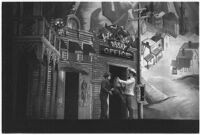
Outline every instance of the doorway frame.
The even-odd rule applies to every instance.
[[[126,70],[126,74],[128,72],[128,68],[132,67],[131,66],[127,64],[122,63],[124,64],[119,64],[112,62],[107,62],[106,67],[106,71],[108,71],[109,73],[110,67],[111,66],[113,66],[121,68],[125,68]],[[110,112],[109,113],[110,110],[110,104],[109,100],[110,102],[110,97],[108,96],[107,102],[108,104],[108,109],[109,107],[108,111],[108,115]],[[126,77],[128,77],[127,74]]]
[[[79,112],[78,114],[79,110],[79,95],[80,97],[79,93],[79,89],[80,77],[80,73],[78,72],[68,71],[64,71],[65,77],[64,85],[65,83],[64,88],[64,119],[66,120],[70,120],[66,118],[66,89],[67,91],[66,87],[67,83],[66,82],[67,80],[66,79],[67,75],[65,74],[70,73],[74,73],[78,75],[78,85],[77,94],[78,94],[77,97],[78,95],[77,99],[78,97],[77,101],[78,99],[77,104],[78,102],[77,107],[77,119],[70,119],[73,120],[78,120],[79,116]]]

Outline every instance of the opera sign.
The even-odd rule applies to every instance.
[[[109,26],[105,26],[104,31],[98,36],[99,38],[104,40],[105,46],[104,45],[100,45],[100,53],[102,54],[119,57],[129,59],[133,59],[134,57],[134,53],[136,49],[133,45],[134,45],[132,39],[127,31],[123,30],[121,27],[117,26],[113,27],[113,25]]]

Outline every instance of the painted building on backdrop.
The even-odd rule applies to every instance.
[[[171,69],[172,75],[176,77],[176,78],[191,75],[198,75],[199,73],[199,47],[198,42],[194,42],[188,41],[183,44],[179,50],[178,55],[177,53],[176,59],[171,61]]]
[[[159,61],[163,56],[163,52],[166,45],[166,40],[164,43],[164,39],[161,34],[156,33],[155,35],[150,38],[148,38],[142,41],[142,47],[141,51],[142,61],[143,66],[147,68],[148,69],[154,65],[159,62]]]

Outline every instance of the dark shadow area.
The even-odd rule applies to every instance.
[[[120,119],[126,119],[127,115],[127,111],[125,103],[124,103],[118,94],[115,94],[115,92],[113,92],[113,95],[109,96],[109,117],[111,120]],[[114,65],[109,65],[109,71],[111,74],[111,79],[110,81],[113,88],[114,86],[114,79],[117,77],[122,78],[120,79],[126,80],[127,76],[127,69],[123,67],[113,66]]]

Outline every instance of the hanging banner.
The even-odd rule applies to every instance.
[[[92,91],[91,76],[87,75],[80,74],[79,77],[79,108],[78,106],[79,110],[79,119],[91,119],[92,113]]]

